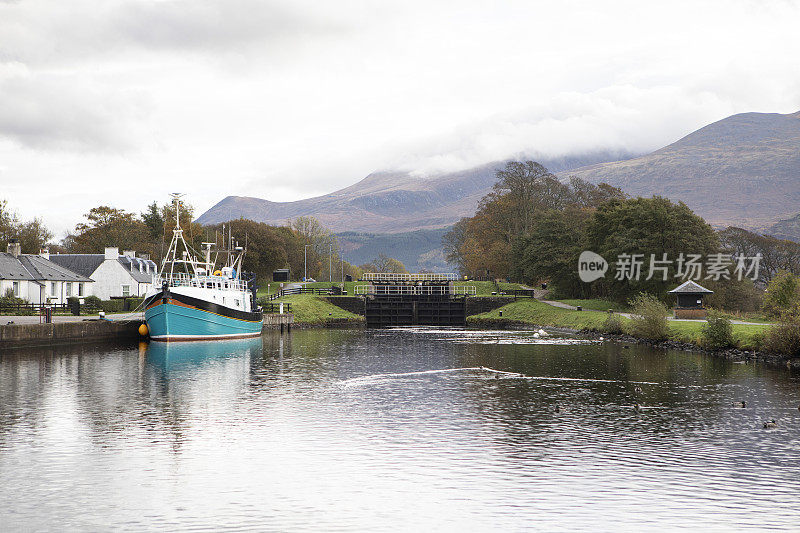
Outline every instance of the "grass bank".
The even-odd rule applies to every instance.
[[[533,326],[548,326],[602,332],[602,326],[608,316],[607,312],[588,309],[585,305],[583,311],[558,308],[532,299],[520,299],[492,311],[468,317],[467,324],[476,326],[487,325],[505,320]],[[734,324],[732,328],[736,348],[747,350],[759,350],[764,334],[772,326],[751,324]],[[703,322],[669,321],[669,327],[671,340],[701,345]],[[624,327],[630,323],[629,319],[621,317]]]
[[[315,326],[336,325],[340,325],[348,323],[359,324],[364,322],[364,317],[347,311],[326,301],[321,297],[304,294],[287,296],[276,301],[290,303],[292,307],[292,312],[294,316],[294,323],[298,325],[311,325]]]
[[[617,312],[624,312],[629,311],[628,307],[617,302],[601,299],[561,299],[557,301],[570,305],[577,306],[581,306],[585,309],[593,310],[606,311],[612,309]]]

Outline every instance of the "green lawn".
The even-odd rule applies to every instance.
[[[275,301],[275,303],[282,302],[290,303],[295,323],[300,324],[316,324],[320,325],[330,320],[334,319],[338,321],[344,319],[356,322],[364,322],[364,317],[347,311],[336,306],[328,302],[321,297],[304,294],[298,295],[290,295]]]
[[[577,311],[559,308],[531,299],[520,299],[492,311],[468,317],[468,323],[478,324],[484,319],[506,319],[528,323],[532,325],[562,327],[577,329],[589,329],[598,330],[607,317],[607,313],[596,311]]]
[[[574,306],[581,306],[585,309],[593,310],[606,311],[612,309],[615,311],[627,311],[629,310],[627,306],[609,300],[597,299],[563,299],[561,300],[556,300]]]
[[[520,299],[492,311],[468,317],[468,324],[480,325],[481,321],[488,319],[504,319],[513,320],[536,326],[547,326],[600,331],[609,313],[587,309],[580,311],[559,308],[531,299]],[[741,324],[734,324],[732,328],[736,346],[742,349],[757,349],[763,336],[771,326],[767,325]],[[673,340],[700,344],[702,328],[705,322],[697,322],[669,321],[669,327]],[[623,316],[622,321],[626,325],[631,321]]]
[[[743,324],[733,324],[732,326],[735,343],[738,348],[751,350],[760,348],[760,340],[766,332],[771,326],[767,325]],[[669,327],[672,334],[672,338],[679,341],[700,344],[702,335],[702,328],[705,322],[696,322],[670,321]]]

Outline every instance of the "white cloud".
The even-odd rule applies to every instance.
[[[433,173],[521,155],[550,157],[581,151],[608,150],[647,151],[662,146],[711,121],[743,111],[791,112],[800,109],[800,80],[795,57],[800,41],[794,26],[800,15],[798,2],[698,1],[651,2],[570,0],[563,2],[510,1],[495,5],[476,1],[340,2],[228,0],[109,0],[104,2],[31,0],[0,5],[0,194],[28,217],[39,215],[59,230],[72,226],[83,212],[103,202],[135,210],[173,190],[183,190],[201,211],[228,194],[247,194],[274,200],[297,199],[347,186],[374,170],[397,168]]]

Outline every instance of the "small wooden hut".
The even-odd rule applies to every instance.
[[[674,309],[674,314],[675,318],[695,318],[699,319],[706,318],[707,312],[703,304],[703,300],[706,295],[714,292],[701,286],[693,281],[689,280],[668,292],[676,295],[676,303]]]

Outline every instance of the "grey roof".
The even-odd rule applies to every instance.
[[[674,289],[668,292],[670,293],[679,294],[702,294],[700,293],[710,294],[714,292],[703,287],[691,280],[688,280]]]
[[[86,276],[79,274],[37,255],[19,255],[18,260],[33,277],[33,280],[71,281],[82,282],[94,282]]]
[[[0,279],[7,280],[34,280],[33,275],[25,269],[21,262],[11,254],[2,252],[0,252]]]
[[[104,254],[51,254],[50,261],[54,263],[89,278],[103,262],[104,258]]]
[[[57,254],[50,256],[50,260],[64,267],[89,278],[105,260],[105,254]],[[158,272],[157,266],[152,260],[120,255],[117,260],[137,283],[152,283],[152,276]],[[147,265],[150,265],[150,273],[147,272]],[[141,264],[143,271],[138,270]],[[131,269],[131,263],[133,263],[133,269]]]
[[[137,282],[142,283],[152,283],[152,276],[157,273],[157,268],[155,263],[148,259],[125,256],[124,255],[119,257],[119,261]],[[147,266],[150,265],[150,273],[147,272]],[[142,267],[142,271],[139,270],[140,266]]]

